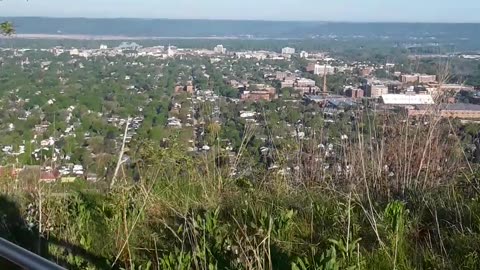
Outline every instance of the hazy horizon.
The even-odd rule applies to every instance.
[[[121,18],[144,19],[167,19],[218,20],[289,21],[336,22],[369,23],[480,23],[477,13],[480,8],[480,1],[468,0],[451,1],[447,0],[425,0],[421,1],[411,0],[400,1],[370,0],[359,1],[353,0],[330,1],[310,0],[287,1],[265,0],[260,1],[252,0],[235,1],[231,0],[207,0],[203,1],[187,0],[178,0],[174,2],[162,2],[151,0],[140,0],[136,1],[124,0],[86,0],[65,4],[65,0],[33,0],[29,1],[5,0],[0,2],[0,17],[40,17],[63,18],[94,18],[98,19]]]
[[[153,18],[145,17],[99,17],[77,16],[68,16],[70,17],[60,16],[6,16],[0,15],[0,18],[36,18],[59,19],[88,19],[97,20],[95,19],[104,20],[126,19],[137,20],[173,20],[186,21],[190,20],[207,21],[247,21],[270,22],[302,22],[325,23],[336,23],[369,24],[369,23],[376,24],[376,23],[381,24],[480,24],[480,20],[478,21],[451,22],[435,21],[363,21],[331,20],[286,20],[264,19],[234,19],[212,18],[185,18],[151,17]]]

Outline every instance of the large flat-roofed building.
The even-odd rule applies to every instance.
[[[241,100],[247,101],[258,101],[262,100],[269,101],[277,98],[276,92],[275,88],[269,85],[263,84],[252,84],[252,87],[255,89],[251,91],[246,90],[242,93],[241,98]]]
[[[442,84],[441,86],[439,85],[437,89],[441,89],[443,91],[451,91],[455,92],[466,91],[474,91],[474,87],[460,84]]]
[[[297,80],[296,85],[300,87],[311,87],[315,86],[316,82],[314,80],[306,78],[301,78]]]
[[[414,83],[418,83],[422,84],[427,83],[431,83],[436,82],[436,75],[418,74],[403,74],[405,75],[401,75],[401,79],[402,83],[407,83],[405,84]]]
[[[429,83],[425,85],[425,89],[431,94],[435,96],[436,95],[442,94],[448,92],[458,93],[462,91],[469,91],[471,92],[475,90],[473,86],[469,86],[460,84],[443,84],[433,83]]]
[[[442,117],[447,118],[470,119],[480,119],[480,105],[463,103],[456,103],[454,104],[442,104],[437,107],[433,106],[420,105],[408,110],[408,115],[411,116],[440,115]]]
[[[418,82],[422,84],[425,83],[429,83],[436,82],[436,75],[427,75],[423,74],[425,75],[418,75]]]
[[[281,88],[285,88],[289,87],[293,88],[294,87],[295,81],[293,80],[285,80],[281,82]]]
[[[295,49],[290,47],[286,47],[282,49],[282,54],[293,54],[295,53]]]
[[[294,89],[298,92],[303,95],[308,94],[316,94],[318,91],[319,93],[320,88],[316,86],[316,82],[314,80],[306,78],[299,78],[301,79],[297,79],[294,86]]]
[[[418,77],[417,75],[405,74],[403,75],[401,75],[401,79],[402,83],[414,83],[418,81]]]
[[[388,94],[389,90],[387,86],[383,84],[379,83],[374,83],[370,84],[364,85],[365,93],[367,97],[376,98],[378,98],[384,95]]]
[[[214,48],[214,52],[218,54],[225,54],[226,52],[226,48],[223,47],[223,45],[218,45]]]
[[[267,91],[245,91],[241,96],[241,100],[248,101],[259,101],[261,100],[266,101],[270,101],[272,98],[269,92]]]
[[[316,75],[325,75],[323,74],[331,75],[335,73],[335,68],[329,65],[325,65],[313,63],[311,63],[307,65],[306,70],[308,72],[310,72]]]
[[[288,77],[292,75],[288,72],[285,72],[277,71],[275,75],[275,79],[281,81],[285,80]]]
[[[363,98],[364,96],[364,91],[361,89],[354,88],[350,88],[346,90],[345,89],[345,94],[347,97],[356,98]]]
[[[431,95],[418,95],[396,94],[387,94],[381,96],[381,102],[386,105],[431,105],[435,104],[433,99]]]
[[[295,86],[294,89],[296,91],[300,94],[303,95],[310,94],[308,95],[313,95],[320,91],[320,88],[316,86]]]
[[[275,95],[276,91],[277,90],[273,87],[269,85],[265,84],[252,84],[251,86],[255,88],[256,90],[260,91],[264,91],[268,92],[271,96]]]

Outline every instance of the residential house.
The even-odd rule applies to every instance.
[[[86,180],[90,182],[95,182],[99,179],[98,178],[97,174],[93,173],[88,173],[86,176]]]
[[[40,173],[40,177],[39,181],[41,182],[50,183],[55,182],[59,177],[59,173],[56,171],[41,171]]]

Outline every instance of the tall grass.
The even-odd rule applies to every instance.
[[[1,185],[4,194],[11,194],[25,218],[30,218],[33,227],[25,225],[25,231],[39,232],[44,243],[41,254],[71,269],[387,269],[478,269],[480,265],[480,203],[478,199],[478,173],[466,158],[454,123],[433,115],[418,119],[378,112],[371,114],[357,113],[356,124],[349,126],[348,138],[327,135],[328,126],[306,131],[310,136],[287,147],[275,147],[273,158],[279,169],[268,170],[251,167],[247,146],[255,130],[248,126],[238,153],[230,164],[234,165],[238,176],[232,176],[232,168],[218,163],[218,157],[226,155],[218,147],[200,157],[187,154],[182,144],[174,143],[165,149],[152,142],[142,142],[135,157],[139,162],[140,180],[137,184],[127,179],[119,179],[113,189],[98,193],[66,190],[63,197],[53,188],[42,184],[27,188],[6,180]],[[9,212],[0,211],[8,217],[0,219],[0,233],[15,240],[9,233]],[[41,214],[38,210],[39,191],[43,197]],[[28,211],[28,203],[36,211]]]

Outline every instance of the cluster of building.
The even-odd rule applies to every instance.
[[[246,101],[270,101],[274,99],[278,98],[278,96],[275,88],[269,85],[263,84],[250,84],[248,87],[241,90],[241,100]]]
[[[315,94],[319,92],[320,88],[316,85],[316,81],[314,80],[298,76],[295,74],[288,72],[282,72],[278,71],[280,72],[276,72],[275,80],[280,81],[281,88],[292,88],[300,95],[311,94]]]
[[[17,167],[14,165],[0,166],[0,179],[9,179],[15,181],[22,179],[22,181],[28,181],[50,183],[57,182],[70,183],[80,179],[92,182],[98,181],[98,176],[94,173],[85,173],[84,169],[82,165],[75,165],[70,163],[62,166],[56,170],[50,166],[30,165],[26,165],[21,167]]]
[[[323,53],[315,53],[303,51],[297,53],[295,48],[285,47],[280,52],[264,51],[247,51],[235,52],[227,51],[223,45],[218,45],[211,49],[184,49],[173,46],[158,46],[145,48],[135,43],[123,43],[114,49],[102,44],[99,49],[66,49],[58,47],[51,49],[52,54],[58,55],[66,53],[71,55],[73,63],[81,57],[110,56],[120,55],[127,56],[150,56],[162,59],[176,57],[180,59],[187,56],[207,56],[214,67],[223,71],[223,79],[228,85],[237,90],[239,99],[233,98],[228,100],[253,102],[262,101],[269,101],[279,98],[282,89],[293,89],[296,104],[302,101],[299,97],[303,97],[304,102],[318,105],[328,121],[335,121],[327,117],[351,107],[362,107],[363,101],[367,99],[366,103],[382,109],[403,108],[412,118],[435,114],[444,117],[467,119],[480,119],[480,105],[459,103],[454,99],[443,100],[439,98],[446,93],[457,93],[461,91],[473,91],[472,87],[462,85],[438,83],[436,75],[422,74],[403,74],[395,71],[395,64],[374,65],[369,63],[345,62],[328,57]],[[203,64],[196,73],[191,68],[182,71],[186,74],[179,74],[170,106],[166,126],[172,128],[184,128],[193,130],[192,149],[198,151],[208,151],[210,146],[197,144],[206,131],[195,115],[201,103],[209,102],[214,105],[210,118],[219,123],[219,96],[211,89],[200,89],[197,76],[201,76],[203,81],[211,79]],[[59,180],[66,182],[81,178],[92,181],[98,177],[88,172],[82,165],[69,163],[69,155],[61,154],[55,145],[56,139],[43,136],[37,148],[33,150],[34,158],[38,160],[48,151],[53,150],[53,156],[57,158],[61,166],[55,169],[44,167],[38,168],[41,181],[51,182]],[[356,79],[361,78],[363,82],[345,86],[341,95],[335,95],[328,92],[328,77],[339,73],[350,75]],[[253,59],[252,63],[256,63],[264,77],[252,76],[253,71],[244,68],[250,75],[240,74],[243,70],[232,75],[228,73],[236,61],[242,62],[239,58]],[[126,141],[130,142],[143,121],[143,115],[130,119]],[[104,116],[98,112],[99,117],[104,117],[109,124],[121,128],[129,121],[118,116]],[[25,146],[16,149],[12,146],[3,146],[2,151],[8,155],[13,156],[25,153]],[[255,60],[291,60],[290,70],[279,70],[278,66],[271,61],[255,61]],[[238,116],[246,121],[255,123],[256,112],[245,109]],[[68,120],[66,129],[60,136],[73,136],[77,124]],[[35,127],[35,131],[40,137],[52,124],[42,123]],[[388,70],[388,79],[379,79],[374,76],[376,69]],[[39,64],[43,70],[48,70],[52,61],[43,61]],[[291,68],[296,64],[306,62],[310,62],[306,66]],[[128,62],[133,66],[144,65],[139,62]],[[54,104],[57,100],[50,98],[46,104]],[[135,81],[127,74],[124,81]],[[29,65],[28,57],[21,65]],[[89,138],[90,134],[85,133],[85,139]],[[302,137],[297,131],[294,136]],[[72,116],[73,106],[70,111],[70,119]],[[8,129],[16,129],[12,124]],[[303,58],[299,62],[295,57]],[[207,88],[212,84],[206,82]],[[133,84],[131,90],[136,90]]]

